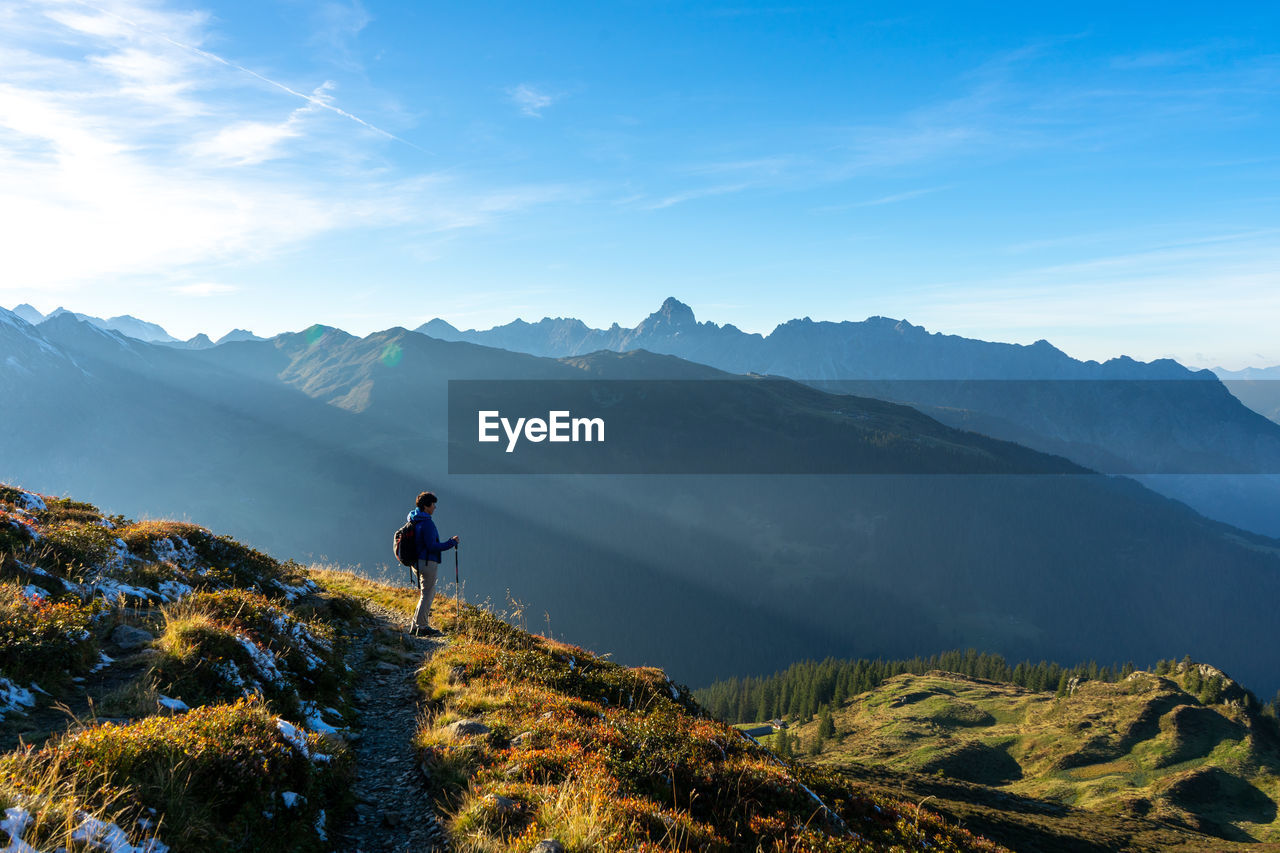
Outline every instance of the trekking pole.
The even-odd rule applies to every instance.
[[[455,543],[454,552],[455,550],[455,619],[460,622],[461,617],[460,606],[460,585],[458,567],[458,556],[459,544]]]

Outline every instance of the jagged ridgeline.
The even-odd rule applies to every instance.
[[[423,848],[523,852],[552,837],[566,850],[855,851],[892,850],[999,851],[1004,849],[910,803],[868,789],[829,770],[780,760],[726,723],[716,721],[659,669],[624,667],[579,648],[528,634],[485,609],[437,601],[436,619],[448,631],[448,643],[429,660],[395,664],[353,653],[387,631],[386,613],[402,618],[415,604],[407,590],[343,572],[283,562],[193,524],[108,517],[89,504],[0,485],[0,803],[3,850],[132,852],[349,850],[357,808],[361,738],[385,722],[356,711],[371,672],[416,675],[422,712],[420,730],[404,732],[423,814],[441,813],[449,846]],[[379,843],[390,844],[400,824],[378,824]]]

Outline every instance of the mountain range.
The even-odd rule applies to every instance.
[[[1145,364],[1123,356],[1103,362],[1075,360],[1043,340],[1030,345],[995,343],[935,333],[905,321],[874,317],[861,322],[816,322],[806,318],[780,324],[768,335],[746,333],[733,326],[698,321],[690,307],[669,297],[660,308],[633,328],[592,329],[576,318],[546,318],[534,324],[519,320],[484,331],[461,331],[436,318],[416,330],[443,340],[464,341],[550,357],[566,357],[599,350],[628,351],[639,349],[673,355],[731,372],[786,376],[821,388],[908,404],[945,423],[1059,455],[1098,471],[1135,476],[1151,488],[1214,518],[1272,536],[1280,534],[1280,386],[1233,375],[1229,390],[1210,370],[1193,371],[1167,358]]]
[[[102,329],[119,332],[124,335],[141,341],[165,344],[181,348],[199,349],[237,340],[263,340],[244,329],[235,329],[213,342],[206,334],[200,333],[185,341],[175,338],[159,325],[128,315],[122,315],[105,319],[89,315],[72,312],[60,307],[45,315],[30,305],[24,303],[15,307],[11,312],[33,326],[63,314],[71,313],[76,319],[87,322]]]
[[[1174,651],[1216,661],[1259,689],[1271,689],[1276,668],[1268,637],[1280,588],[1280,542],[1210,520],[1125,478],[1079,473],[1079,466],[1023,448],[1009,448],[1010,473],[1000,476],[538,477],[448,474],[445,404],[450,379],[689,379],[724,374],[668,354],[604,352],[554,359],[392,329],[359,338],[329,327],[194,350],[145,343],[64,314],[36,326],[0,312],[0,392],[8,404],[0,426],[0,477],[49,492],[72,491],[114,511],[140,516],[177,513],[209,521],[258,547],[378,570],[391,560],[387,540],[422,487],[441,494],[440,532],[465,534],[459,570],[468,595],[501,600],[508,594],[561,630],[632,662],[661,661],[687,682],[768,670],[808,656],[912,655],[971,645],[1021,658],[1153,660]],[[759,427],[804,445],[815,438],[799,414],[820,404],[850,422],[885,411],[886,403],[791,385]],[[989,441],[902,408],[896,438],[917,441],[927,433],[974,447]],[[835,437],[813,442],[814,452],[841,453]],[[620,601],[638,618],[615,618]],[[847,450],[863,439],[849,429]]]

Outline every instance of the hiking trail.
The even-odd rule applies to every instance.
[[[352,638],[346,661],[359,675],[354,694],[358,715],[358,736],[351,745],[356,764],[353,791],[357,806],[344,827],[335,827],[330,839],[334,849],[350,853],[403,853],[407,851],[448,851],[447,839],[437,819],[424,777],[416,762],[412,740],[424,704],[413,677],[428,657],[445,644],[445,638],[415,638],[408,633],[409,617],[368,601],[369,618],[367,630]]]

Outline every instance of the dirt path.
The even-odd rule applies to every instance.
[[[437,821],[423,777],[415,762],[412,741],[422,704],[413,677],[423,660],[444,644],[443,639],[413,638],[407,634],[408,620],[403,615],[369,604],[373,618],[371,628],[352,642],[348,657],[349,664],[362,674],[354,692],[359,716],[359,738],[352,744],[358,769],[353,791],[358,803],[352,821],[330,837],[335,849],[349,853],[400,853],[448,850],[446,839]]]

